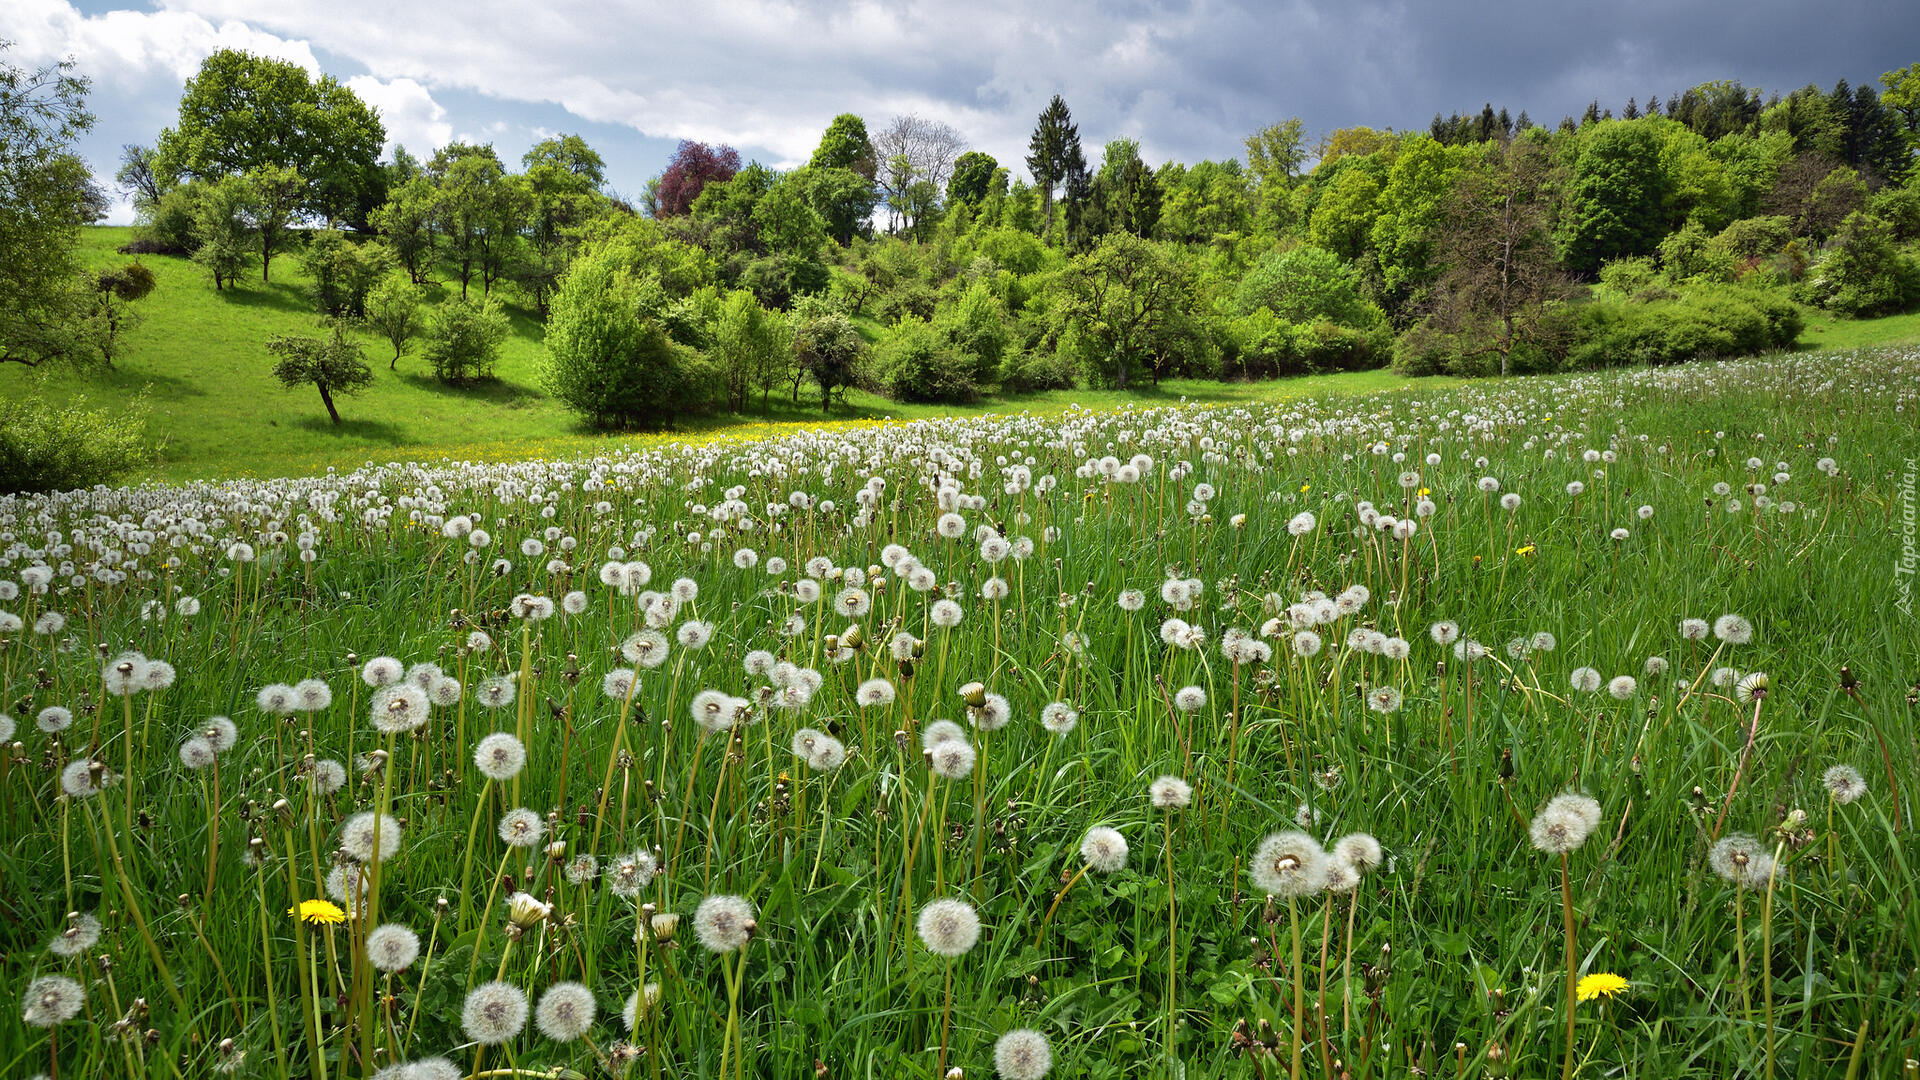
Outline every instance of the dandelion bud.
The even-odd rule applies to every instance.
[[[511,924],[524,930],[532,928],[548,917],[551,911],[551,906],[524,892],[516,892],[508,900],[508,919]]]
[[[675,940],[680,919],[680,914],[670,912],[651,915],[648,920],[649,931],[654,941],[663,944],[670,944]]]
[[[959,694],[970,708],[981,708],[986,704],[987,694],[984,684],[977,682],[970,682],[959,688]]]

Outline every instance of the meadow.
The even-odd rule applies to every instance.
[[[1905,586],[1920,438],[1920,350],[1885,348],[1409,390],[771,429],[510,462],[466,459],[0,500],[0,904],[0,1073],[56,1077],[930,1077],[1915,1077],[1920,1063],[1920,934],[1913,813],[1920,776],[1920,633]]]

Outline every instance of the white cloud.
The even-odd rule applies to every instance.
[[[0,7],[0,38],[16,41],[19,59],[38,64],[72,57],[80,71],[98,81],[125,87],[142,87],[155,81],[174,86],[195,73],[206,56],[223,48],[233,48],[286,59],[316,74],[321,66],[306,41],[289,39],[256,29],[237,17],[212,20],[193,12],[113,10],[99,15],[84,15],[65,0],[10,0]]]
[[[402,144],[415,156],[424,158],[451,140],[453,128],[447,117],[447,110],[434,100],[427,88],[412,78],[400,78],[384,81],[369,75],[358,75],[347,79],[346,84],[362,101],[378,110],[387,133],[386,152]]]

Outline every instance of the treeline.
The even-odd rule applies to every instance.
[[[271,277],[276,258],[299,251],[319,314],[375,333],[397,360],[418,348],[450,382],[488,378],[505,300],[545,321],[551,391],[600,425],[669,424],[686,413],[750,409],[811,392],[824,408],[853,386],[908,400],[965,401],[982,394],[1188,376],[1240,379],[1395,365],[1407,372],[1500,373],[1738,354],[1792,344],[1804,304],[1866,316],[1920,304],[1920,272],[1910,245],[1920,233],[1920,63],[1886,75],[1874,86],[1807,87],[1770,98],[1738,83],[1713,83],[1544,126],[1504,108],[1437,116],[1427,132],[1348,127],[1311,139],[1298,118],[1250,134],[1242,158],[1151,166],[1130,138],[1089,149],[1059,96],[1040,112],[1023,159],[1001,163],[940,122],[904,115],[875,128],[851,113],[832,120],[807,164],[781,172],[728,148],[689,142],[630,200],[612,192],[601,156],[576,135],[546,139],[511,166],[488,145],[449,144],[422,161],[402,149],[380,162],[380,119],[342,85],[281,61],[223,51],[186,84],[177,122],[148,147],[127,147],[118,180],[136,201],[142,227],[129,252],[174,252],[199,260],[217,290]],[[333,356],[338,363],[281,364],[289,372],[347,370],[323,398],[359,383],[356,335],[332,331],[275,355]],[[459,299],[422,309],[422,284],[458,281]]]

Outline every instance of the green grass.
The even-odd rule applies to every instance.
[[[1799,342],[1802,348],[1820,350],[1846,350],[1908,344],[1920,341],[1920,312],[1916,312],[1873,319],[1848,319],[1816,309],[1807,309],[1807,320]]]
[[[316,392],[283,389],[272,377],[263,342],[277,333],[318,333],[304,292],[307,280],[295,255],[276,258],[270,285],[252,275],[235,290],[215,293],[209,277],[188,259],[142,256],[157,278],[156,291],[138,306],[145,322],[126,336],[113,371],[83,377],[67,371],[0,370],[0,396],[40,393],[57,402],[84,396],[93,407],[130,407],[141,401],[149,411],[149,433],[161,448],[153,479],[304,474],[376,460],[469,457],[499,460],[594,452],[625,443],[650,444],[658,440],[605,435],[586,428],[541,388],[542,329],[531,311],[509,305],[513,331],[503,348],[495,382],[472,388],[450,388],[432,378],[423,358],[410,354],[390,373],[386,346],[363,335],[377,381],[363,394],[338,400],[344,423],[331,425]],[[1131,391],[1057,391],[1017,397],[992,397],[969,407],[906,405],[858,391],[830,414],[832,420],[869,420],[960,415],[1184,400],[1216,403],[1270,401],[1321,393],[1360,394],[1409,383],[1386,371],[1249,384],[1180,379]],[[770,413],[692,419],[683,433],[714,431],[746,423],[819,423],[818,401],[803,390],[799,404],[775,399]],[[108,267],[128,260],[114,250],[133,235],[130,228],[96,227],[85,231],[82,250],[89,265]],[[429,287],[430,303],[457,294],[457,281]]]
[[[9,583],[66,544],[83,578],[0,602],[39,631],[0,629],[0,688],[20,749],[0,759],[0,1074],[169,1080],[224,1075],[362,1080],[391,1060],[443,1055],[484,1076],[602,1076],[629,993],[661,984],[626,1078],[825,1077],[940,1080],[943,1064],[987,1079],[1002,1034],[1031,1027],[1051,1041],[1056,1080],[1276,1080],[1300,1047],[1307,1076],[1479,1080],[1563,1075],[1641,1080],[1895,1076],[1920,1051],[1916,809],[1920,625],[1896,593],[1920,405],[1920,354],[1883,350],[1500,382],[1255,406],[877,425],[704,441],[594,462],[376,469],[352,476],[0,501]],[[1350,892],[1271,901],[1248,871],[1263,836],[1298,826],[1322,843],[1365,831],[1387,854]],[[461,1020],[469,987],[499,977],[533,997],[576,979],[600,1002],[588,1043],[521,1032],[478,1054]],[[378,871],[378,916],[303,930],[285,913],[325,889],[348,819],[385,807],[404,831]],[[711,623],[704,648],[674,646],[620,698],[603,683],[646,615],[599,576],[608,558],[649,563],[652,589],[698,585],[662,629]],[[379,654],[438,666],[464,689],[405,734],[379,735],[361,665]],[[752,650],[820,673],[818,692],[704,736],[691,705],[698,690],[756,698],[776,680]],[[1221,646],[1314,589],[1335,596],[1356,585],[1370,594],[1318,627],[1325,648],[1302,657],[1290,625],[1266,633],[1272,656],[1230,658]],[[1533,849],[1528,819],[1569,789],[1597,799],[1597,827],[1566,863]],[[933,897],[964,899],[984,923],[978,945],[950,964],[922,945],[913,917]],[[1736,888],[1707,865],[1715,839],[1748,832],[1783,860],[1772,891]],[[702,947],[694,912],[723,892],[751,902],[758,932],[738,962]],[[82,980],[86,1011],[52,1031],[25,1024],[20,993],[46,975]],[[390,981],[357,960],[372,922],[409,926],[428,950]],[[100,659],[132,647],[175,668],[165,689],[108,697]],[[902,544],[946,590],[916,592],[911,568],[841,612],[843,586]],[[668,865],[633,896],[566,862],[656,849]],[[964,780],[937,780],[918,740],[940,718],[979,754]],[[1570,885],[1573,972],[1620,975],[1625,994],[1567,1010],[1563,880]],[[484,782],[471,758],[486,732],[524,735],[529,762],[516,779]],[[560,849],[506,847],[494,823],[516,805],[545,818]],[[316,712],[270,715],[257,691],[313,678],[332,690]],[[1079,876],[1091,827],[1119,829],[1132,849],[1121,869]],[[1407,542],[1362,524],[1359,502],[1402,516],[1424,489],[1434,506]],[[63,772],[88,754],[123,777],[100,793],[60,797]],[[523,932],[508,927],[498,875],[555,907]],[[83,958],[48,951],[73,911],[100,919],[101,937]],[[227,715],[240,737],[212,769],[179,751]],[[581,591],[585,605],[542,622],[515,617],[514,597]],[[1751,641],[1684,640],[1681,619],[1748,618]],[[833,770],[790,749],[806,728],[839,738],[847,758]],[[1153,458],[1138,483],[1082,474],[1088,457]],[[1865,774],[1863,798],[1834,806],[1820,778],[1835,763]],[[967,681],[1007,699],[1006,726],[969,722]],[[1190,781],[1195,803],[1169,815],[1146,797],[1162,774]],[[1469,661],[1429,635],[1442,619],[1492,651]],[[1709,678],[1721,666],[1770,676],[1758,701]],[[1618,695],[1572,688],[1587,667],[1638,681]],[[992,561],[977,529],[1032,542],[1031,554]],[[138,996],[152,1041],[122,1039],[113,1026]],[[484,553],[439,522],[470,513],[491,536]],[[1405,658],[1348,644],[1361,629],[1404,640]],[[643,903],[681,918],[670,943],[645,930]],[[814,556],[838,566],[813,600],[800,570]],[[516,689],[512,704],[487,709],[473,691],[496,679]],[[338,792],[315,788],[322,760],[354,769]],[[1197,648],[1161,636],[1174,616],[1205,630]],[[1064,736],[1041,726],[1054,701],[1080,713]],[[52,734],[35,721],[51,705],[72,708],[74,725]],[[1205,585],[1196,603],[1162,591],[1170,575]],[[894,687],[891,704],[857,700],[869,678]],[[858,514],[870,476],[885,481],[873,515]],[[947,506],[959,506],[961,540],[936,532]],[[903,664],[889,648],[896,630],[920,641]],[[942,630],[934,608],[951,598],[965,618]],[[1006,490],[1021,461],[1038,483]]]

